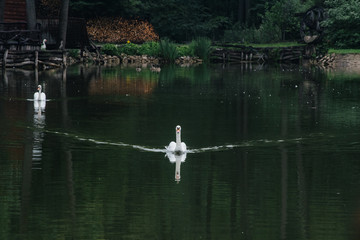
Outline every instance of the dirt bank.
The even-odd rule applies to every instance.
[[[339,70],[351,72],[358,73],[360,74],[360,54],[339,54],[331,53],[333,54],[328,54],[321,58],[315,59],[312,63],[320,66],[324,68],[334,69]]]

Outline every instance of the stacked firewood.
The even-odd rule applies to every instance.
[[[129,20],[119,17],[117,18],[99,18],[87,21],[87,30],[89,35],[92,40],[96,42],[107,43],[126,43],[130,42],[137,43],[141,43],[149,41],[155,41],[159,40],[159,37],[155,31],[153,27],[149,22],[141,20]]]

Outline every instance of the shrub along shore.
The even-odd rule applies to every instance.
[[[155,65],[167,63],[182,64],[198,64],[204,62],[208,62],[211,50],[211,41],[207,38],[198,38],[187,44],[183,44],[179,45],[174,43],[167,39],[162,40],[158,42],[154,41],[146,42],[142,44],[134,44],[129,41],[124,44],[111,44],[107,43],[99,46],[101,54],[101,58],[94,53],[90,55],[88,54],[84,56],[86,60],[95,61],[99,61],[105,64],[117,64],[121,63],[126,64],[142,64],[146,63],[151,65]],[[80,61],[79,52],[74,50],[69,52],[73,63],[74,62]]]
[[[94,53],[85,53],[81,59],[78,50],[70,50],[70,64],[83,61],[90,61],[97,62],[108,65],[117,65],[122,64],[137,67],[156,66],[168,63],[186,66],[195,65],[210,61],[210,54],[214,55],[214,50],[221,50],[220,46],[214,47],[211,46],[211,41],[207,38],[202,37],[194,40],[187,44],[176,44],[167,39],[159,41],[151,41],[140,44],[134,44],[129,41],[124,44],[114,44],[108,43],[99,45],[101,56]],[[346,50],[341,50],[329,49],[326,53],[309,59],[310,64],[328,67],[338,66],[341,61],[345,58],[334,56],[346,54],[351,56],[352,61],[346,60],[346,62],[359,62],[358,58],[360,50],[356,49]],[[255,45],[260,49],[265,49],[268,55],[267,60],[284,62],[293,61],[284,52],[288,47],[293,55],[296,47],[300,49],[304,45],[293,43],[277,43],[279,44],[254,45],[247,47],[253,51]],[[236,50],[239,46],[232,44],[225,44],[228,52],[237,46]],[[269,49],[279,52],[274,58],[269,52]],[[244,53],[244,60],[241,56],[241,62],[248,61]],[[256,55],[250,53],[249,56],[256,60]],[[298,60],[302,58],[301,54],[293,59]],[[246,48],[246,45],[241,45],[240,48]],[[283,58],[276,57],[277,55],[281,55]],[[356,54],[355,58],[351,55]],[[261,52],[262,50],[257,50]],[[356,61],[352,59],[357,59]]]

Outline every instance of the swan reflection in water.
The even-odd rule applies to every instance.
[[[42,158],[42,144],[44,137],[44,132],[43,130],[45,126],[45,114],[44,114],[46,106],[46,101],[40,100],[35,100],[34,103],[34,120],[33,118],[34,125],[33,138],[32,159],[32,165],[33,165],[32,169],[39,169],[40,162]]]
[[[180,171],[180,167],[182,162],[186,162],[185,161],[187,154],[185,153],[180,154],[176,154],[172,152],[167,152],[166,155],[171,163],[175,163],[176,164],[175,169],[175,181],[178,182],[179,182],[181,178]]]

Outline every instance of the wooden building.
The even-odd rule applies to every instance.
[[[12,66],[12,64],[6,64],[5,58],[20,58],[16,56],[27,56],[26,62],[34,63],[37,67],[37,59],[41,56],[47,56],[52,59],[54,58],[58,58],[57,55],[64,55],[62,50],[59,50],[59,19],[55,18],[37,18],[36,21],[35,29],[29,30],[27,20],[26,0],[0,0],[0,55],[3,59],[0,65],[5,66]],[[76,18],[69,18],[68,21],[66,44],[65,49],[73,48],[82,49],[91,49],[92,47],[89,40],[86,28],[86,23],[84,19]],[[46,39],[46,51],[50,50],[57,57],[51,56],[50,51],[46,54],[42,54],[41,45],[44,39]],[[20,54],[20,52],[25,52],[24,55]],[[18,61],[17,65],[21,65]],[[21,59],[16,60],[21,62]]]
[[[56,44],[59,45],[58,36],[59,19],[55,18],[47,18],[41,17],[36,20],[36,30],[28,31],[26,13],[26,0],[0,0],[0,50],[6,48],[20,50],[39,49],[43,39],[47,39],[47,43],[48,49],[57,49]],[[68,21],[66,44],[65,48],[84,48],[90,45],[86,28],[86,23],[84,19],[76,18],[69,18]]]
[[[26,22],[26,0],[0,0],[4,6],[3,7],[3,15],[2,19],[0,16],[0,22],[8,22],[6,23],[13,22]],[[1,9],[1,4],[0,7]],[[1,17],[1,12],[0,15]]]

